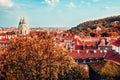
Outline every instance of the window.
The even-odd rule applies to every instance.
[[[21,29],[20,34],[22,34],[22,30]]]

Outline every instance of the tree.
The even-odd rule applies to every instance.
[[[101,79],[112,80],[119,80],[120,76],[120,66],[110,61],[107,61],[106,63],[99,73],[101,75]]]
[[[92,37],[96,37],[98,35],[95,33],[91,32],[90,35]]]
[[[104,32],[100,35],[103,37],[109,37],[109,34],[106,32]]]
[[[62,50],[59,46],[55,45],[54,40],[53,42],[53,37],[51,36],[46,33],[38,33],[38,34],[35,38],[31,33],[31,37],[19,38],[18,38],[11,40],[9,45],[5,52],[2,56],[0,60],[0,79],[11,80],[49,80],[56,80],[60,78],[60,77],[64,77],[65,78],[67,73],[69,73],[74,67],[75,69],[77,65],[74,61],[68,54],[66,51]]]

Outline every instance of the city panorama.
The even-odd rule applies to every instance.
[[[0,80],[120,80],[120,11],[119,0],[0,0]]]

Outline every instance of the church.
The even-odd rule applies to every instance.
[[[26,35],[30,33],[30,29],[26,22],[24,18],[21,18],[18,26],[18,35]]]

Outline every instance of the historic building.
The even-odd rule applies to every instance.
[[[18,35],[25,35],[29,34],[30,30],[29,26],[27,25],[25,19],[23,18],[21,18],[18,26]]]

